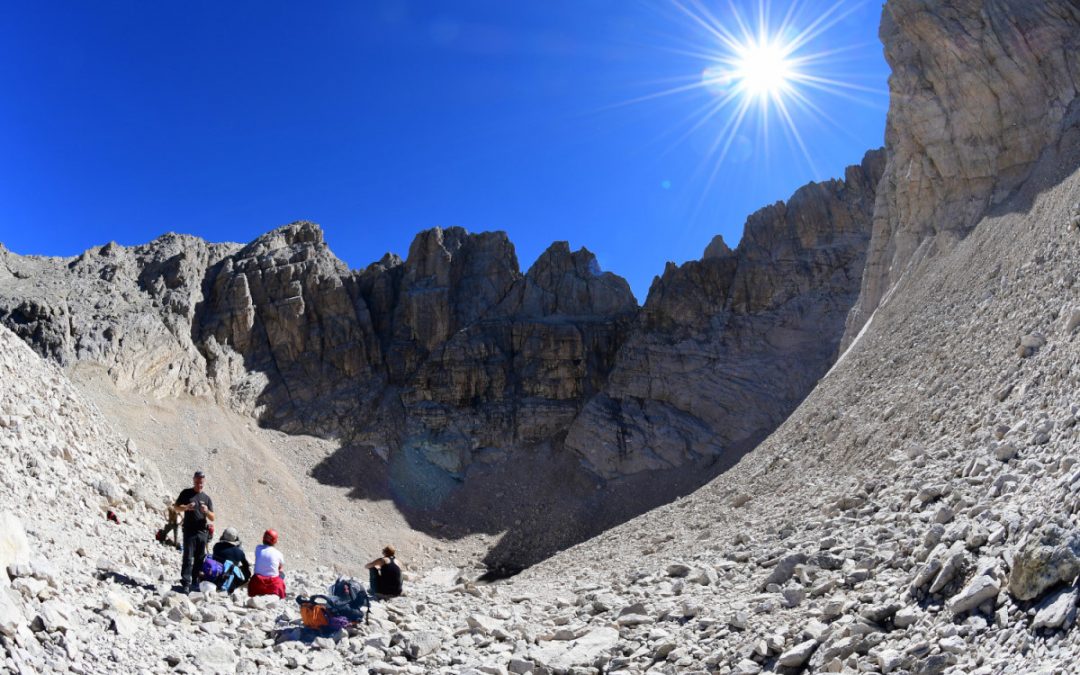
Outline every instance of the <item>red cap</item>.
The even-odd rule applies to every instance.
[[[263,544],[272,546],[276,544],[278,540],[278,533],[273,529],[268,529],[264,532],[263,539]]]

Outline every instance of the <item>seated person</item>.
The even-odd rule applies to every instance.
[[[248,593],[250,597],[265,595],[276,595],[281,598],[285,598],[286,590],[284,576],[283,555],[275,546],[278,541],[278,533],[272,529],[267,529],[263,536],[263,544],[256,547],[255,556],[254,574],[248,584]]]
[[[402,591],[402,569],[395,557],[395,548],[391,545],[387,545],[383,550],[383,556],[372,561],[364,566],[369,570],[369,582],[372,595],[389,596],[399,596]]]
[[[225,573],[219,582],[218,587],[230,593],[239,587],[248,582],[251,577],[251,570],[243,548],[236,528],[230,527],[225,529],[220,539],[214,546],[212,552],[212,557],[225,565]]]

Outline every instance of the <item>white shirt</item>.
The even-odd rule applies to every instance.
[[[255,553],[254,574],[264,576],[275,577],[279,575],[279,567],[283,562],[283,557],[282,553],[272,546],[264,545],[261,544],[256,546]]]

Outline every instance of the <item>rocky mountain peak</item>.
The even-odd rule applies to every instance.
[[[252,257],[273,252],[280,249],[309,247],[318,248],[325,248],[323,229],[318,224],[307,221],[297,221],[277,228],[260,236],[245,247],[241,253],[241,257]]]
[[[637,303],[626,280],[612,273],[602,271],[594,254],[584,247],[572,252],[567,241],[553,242],[539,257],[526,274],[520,311],[525,314],[536,316],[564,315],[573,316],[612,316],[637,312]]]
[[[722,235],[717,234],[710,242],[704,252],[703,259],[707,259],[729,257],[733,252],[731,248],[725,242]]]

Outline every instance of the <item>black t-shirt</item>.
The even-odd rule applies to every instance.
[[[193,488],[186,488],[181,492],[174,505],[184,505],[194,503],[197,508],[183,513],[183,522],[182,527],[184,532],[201,532],[207,530],[207,518],[201,511],[198,504],[205,504],[209,511],[213,512],[213,504],[211,498],[204,492],[196,493]]]
[[[394,557],[389,557],[387,562],[379,568],[379,583],[378,593],[386,595],[400,595],[402,591],[402,572]]]
[[[231,561],[243,571],[245,578],[250,577],[250,570],[248,561],[242,547],[225,541],[219,541],[213,545],[212,557],[222,563]]]

